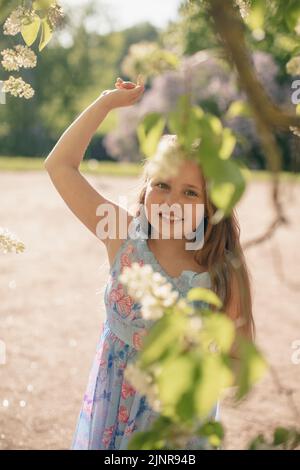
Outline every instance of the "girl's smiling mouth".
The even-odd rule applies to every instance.
[[[181,217],[173,216],[169,216],[171,215],[166,213],[160,212],[159,215],[161,218],[170,222],[175,222],[182,221],[185,220]]]

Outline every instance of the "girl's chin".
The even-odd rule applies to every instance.
[[[184,232],[183,227],[181,227],[180,223],[169,223],[171,224],[166,223],[168,224],[163,224],[163,226],[159,223],[159,227],[153,226],[156,232],[165,237],[171,238],[175,238],[174,237],[176,233],[176,238],[181,237],[179,238],[183,238],[183,234]]]

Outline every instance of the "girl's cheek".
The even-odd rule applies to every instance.
[[[161,202],[161,198],[159,194],[154,190],[150,190],[147,196],[147,202],[150,207],[151,205],[152,204],[160,204]]]

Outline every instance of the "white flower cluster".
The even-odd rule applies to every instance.
[[[153,271],[152,267],[148,264],[141,266],[135,261],[130,267],[125,267],[119,277],[120,281],[126,285],[127,285],[128,293],[141,303],[141,313],[143,318],[156,320],[163,316],[164,308],[172,306],[176,303],[179,295],[177,291],[172,290],[172,284],[166,280],[166,278],[159,273]]]
[[[18,253],[24,251],[25,247],[25,245],[20,241],[10,232],[6,229],[0,227],[0,250],[4,253],[12,252],[14,249],[16,253]]]
[[[158,144],[157,149],[154,155],[148,160],[147,167],[147,173],[152,177],[164,177],[167,173],[169,177],[177,176],[180,165],[183,161],[186,155],[180,148],[178,142],[177,136],[172,134],[164,134],[161,138]]]
[[[22,6],[18,6],[10,15],[6,20],[4,24],[3,29],[5,35],[11,35],[13,36],[17,34],[21,31],[22,22],[22,18],[25,16],[29,16],[33,14],[30,10],[26,9]]]
[[[36,66],[37,60],[36,54],[27,46],[17,45],[13,48],[16,50],[10,49],[4,49],[1,53],[2,57],[3,55],[2,65],[6,70],[11,71],[18,71],[20,67],[28,68],[32,68]]]
[[[159,412],[161,411],[161,402],[159,398],[158,388],[151,375],[148,373],[140,369],[137,364],[129,363],[126,367],[124,371],[124,376],[127,381],[131,383],[131,384],[141,395],[145,395],[150,405],[154,411]]]
[[[251,4],[250,0],[235,0],[236,5],[239,7],[242,18],[246,18],[248,15],[250,11]]]
[[[34,91],[30,85],[24,81],[21,77],[17,78],[10,76],[9,79],[3,82],[2,92],[8,92],[12,94],[13,96],[17,97],[17,96],[26,98],[27,99],[31,98],[34,94]]]
[[[52,31],[56,28],[58,28],[62,25],[62,21],[64,17],[64,12],[61,6],[57,3],[53,3],[50,7],[48,11],[48,15],[47,15],[50,26]]]
[[[22,6],[18,6],[10,15],[6,20],[3,27],[4,34],[13,36],[21,32],[22,22],[24,18],[29,22],[34,20],[37,16],[34,8],[29,9]],[[52,31],[56,28],[61,26],[64,16],[64,12],[61,6],[57,2],[53,1],[53,2],[47,10],[47,17],[49,25]]]

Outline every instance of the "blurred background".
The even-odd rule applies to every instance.
[[[134,81],[139,70],[147,79],[144,97],[134,106],[111,111],[93,137],[87,149],[81,168],[96,189],[114,200],[122,193],[134,201],[137,194],[137,178],[141,171],[141,154],[136,133],[137,123],[149,112],[169,113],[185,88],[188,77],[194,103],[215,114],[239,136],[233,157],[240,159],[249,170],[247,189],[237,208],[240,219],[242,241],[260,236],[273,218],[270,177],[255,126],[247,114],[229,117],[225,112],[233,101],[245,98],[232,67],[216,53],[217,39],[205,17],[187,11],[182,0],[141,2],[134,0],[65,0],[60,2],[65,12],[64,22],[41,53],[33,46],[38,55],[38,67],[23,70],[22,76],[35,90],[34,98],[28,100],[6,95],[6,103],[0,105],[0,226],[10,228],[24,243],[26,248],[23,254],[0,254],[0,335],[2,354],[0,369],[0,449],[69,449],[105,311],[102,299],[109,267],[104,248],[71,213],[52,185],[42,163],[66,128],[104,89],[113,88],[117,77]],[[227,430],[225,448],[244,448],[252,436],[260,432],[269,433],[274,426],[299,424],[297,415],[300,402],[299,374],[300,362],[291,358],[300,340],[299,299],[299,253],[298,244],[300,229],[298,205],[300,201],[299,176],[299,137],[292,133],[284,133],[277,138],[283,156],[282,194],[289,225],[280,227],[271,239],[245,252],[253,280],[254,309],[259,345],[278,373],[279,382],[269,375],[255,387],[251,396],[235,407],[227,397],[220,412]],[[273,101],[292,112],[291,91],[292,77],[285,71],[291,43],[276,40],[277,31],[270,29],[264,38],[247,36],[258,77]],[[2,26],[12,8],[5,9],[10,2],[0,1],[0,50],[16,45],[16,37],[3,35]],[[150,74],[142,58],[150,51],[157,54]],[[0,66],[0,80],[7,79],[7,73]],[[284,386],[293,392],[289,396],[284,391]]]
[[[136,70],[141,70],[147,78],[147,69],[138,62],[147,52],[147,48],[156,46],[169,53],[169,58],[162,57],[169,67],[163,74],[163,67],[151,71],[143,100],[133,108],[112,111],[95,134],[86,152],[85,159],[138,162],[141,158],[135,131],[138,120],[149,111],[168,112],[175,104],[175,100],[183,91],[187,70],[193,70],[190,79],[195,104],[199,104],[206,110],[222,116],[232,101],[243,97],[232,69],[213,53],[218,41],[204,18],[189,15],[183,7],[184,3],[179,0],[144,2],[142,9],[137,1],[124,2],[117,0],[107,2],[99,0],[66,0],[61,2],[65,12],[64,23],[38,57],[38,66],[33,69],[24,69],[22,77],[35,89],[35,96],[29,100],[22,100],[6,95],[7,106],[0,106],[0,147],[2,156],[19,157],[46,157],[63,131],[82,110],[87,106],[105,89],[114,87],[115,79],[120,75],[125,80],[136,80]],[[288,53],[270,32],[263,41],[257,41],[251,35],[249,39],[253,53],[253,60],[260,80],[274,101],[287,107],[294,108],[291,102],[291,76],[285,73]],[[252,169],[265,169],[265,162],[252,121],[243,116],[223,122],[240,134],[240,141],[235,153]],[[283,135],[279,140],[284,154],[284,170],[299,171],[299,140],[292,135]],[[1,50],[14,44],[16,37],[0,35]],[[180,57],[180,66],[170,70],[173,56]],[[209,56],[202,55],[202,50],[209,50]],[[4,80],[4,71],[0,69],[0,79]],[[31,47],[37,52],[37,44]]]

